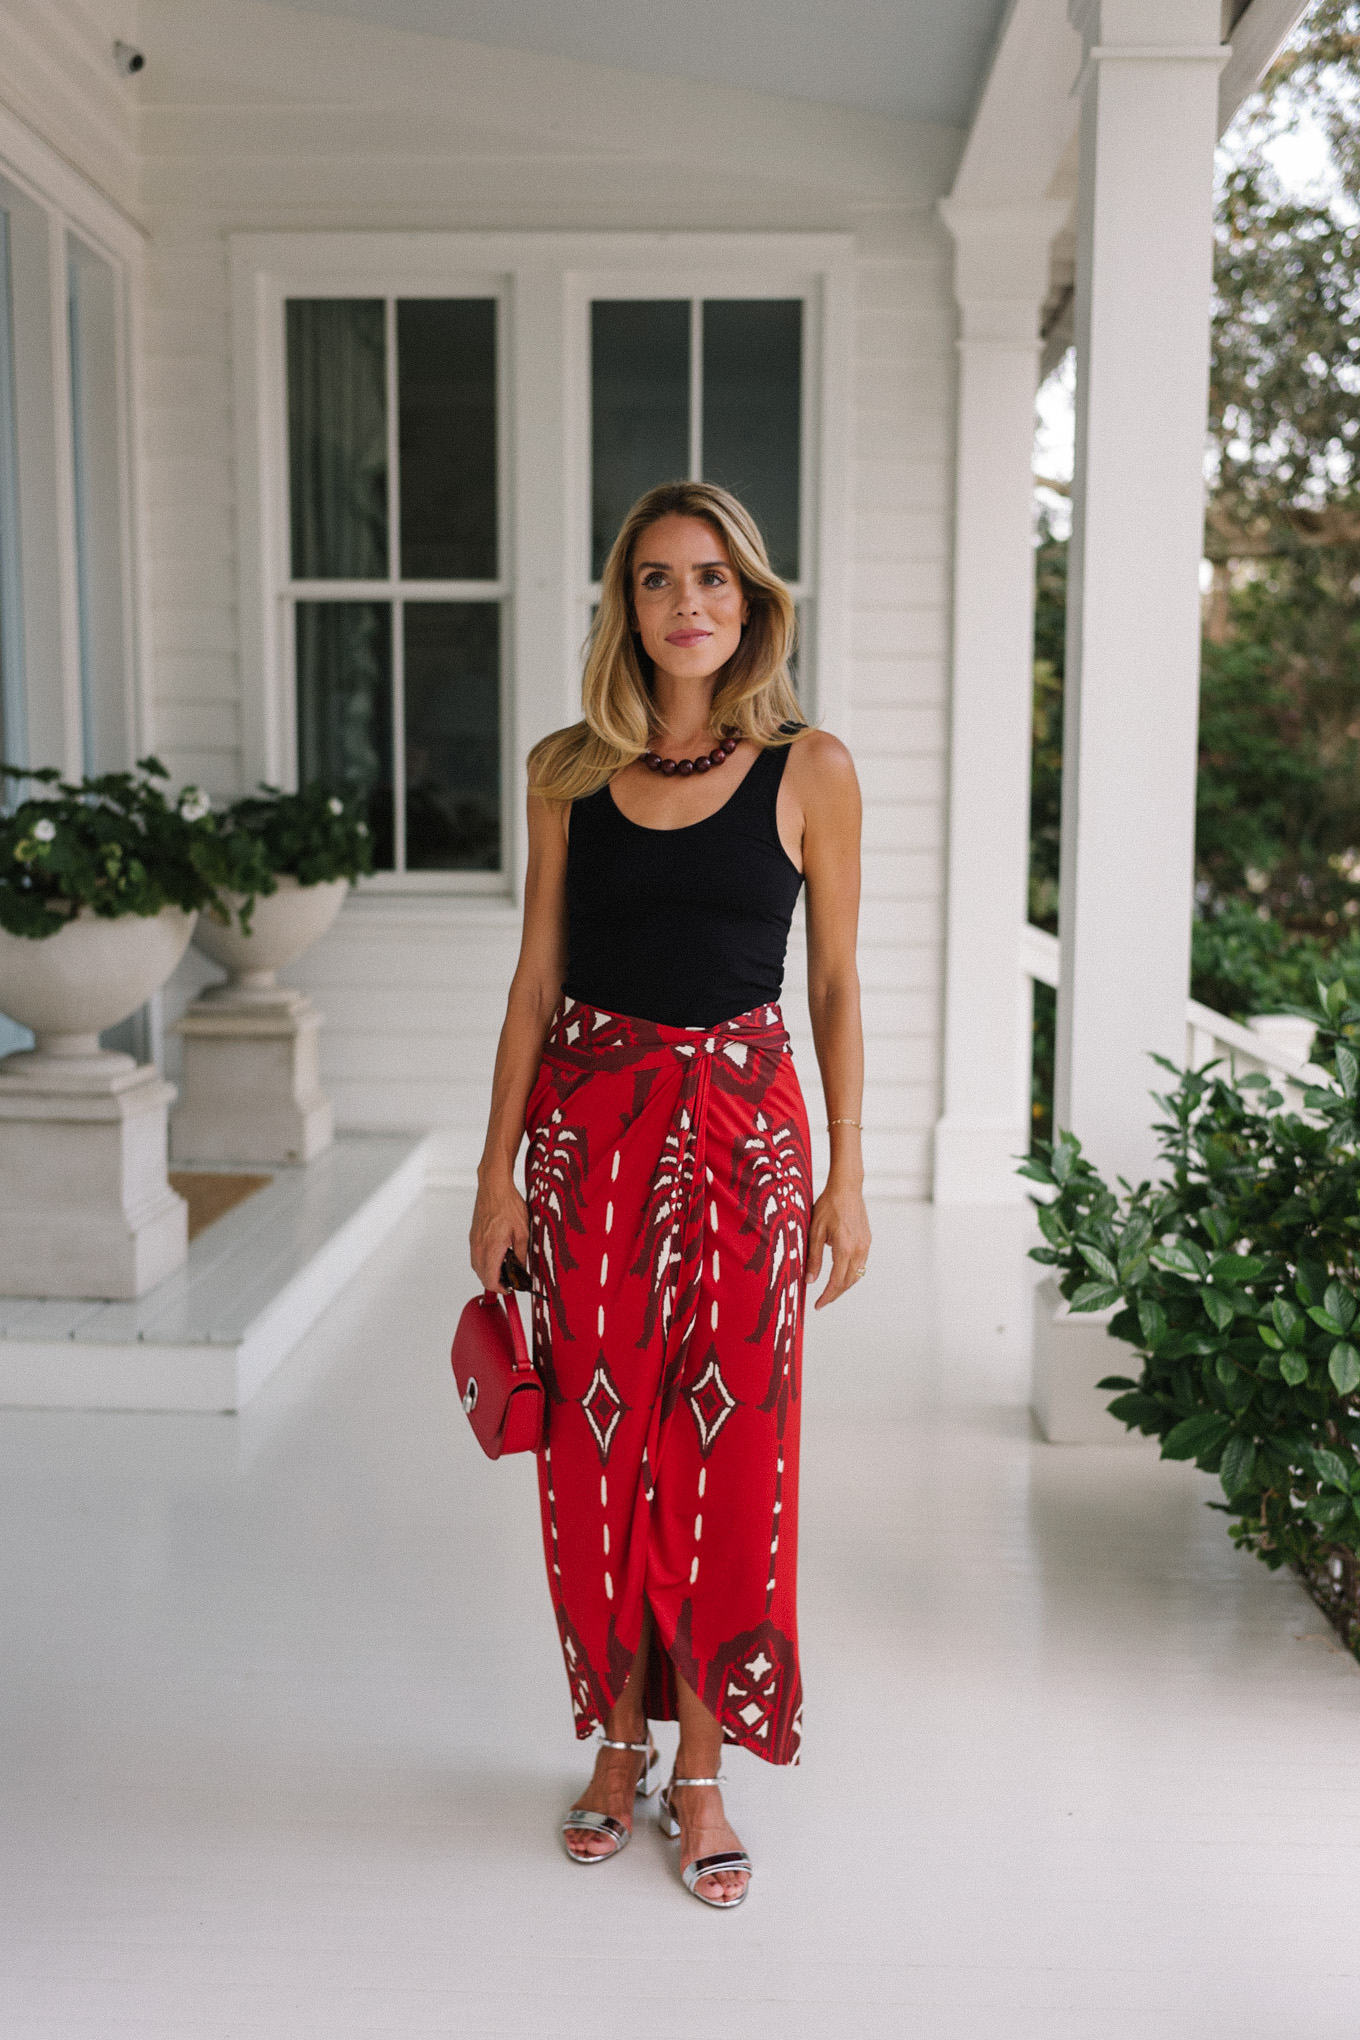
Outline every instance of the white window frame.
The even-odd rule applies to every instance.
[[[367,894],[478,893],[521,899],[527,850],[523,815],[524,755],[543,734],[579,717],[580,654],[589,612],[590,425],[589,306],[593,297],[803,297],[805,301],[801,597],[809,626],[803,670],[813,676],[813,713],[831,729],[844,722],[849,427],[852,398],[853,242],[835,234],[542,234],[411,232],[237,234],[231,237],[245,779],[295,784],[295,712],[288,633],[282,628],[288,587],[288,468],[283,305],[290,296],[382,297],[488,295],[494,279],[503,376],[500,398],[502,657],[505,870],[501,873],[382,874],[364,883]]]
[[[826,542],[822,519],[814,513],[821,500],[820,471],[825,464],[820,423],[827,406],[820,360],[826,326],[824,279],[808,271],[775,278],[766,271],[735,276],[730,269],[708,269],[678,278],[674,270],[639,269],[574,275],[569,282],[577,354],[585,362],[585,387],[576,409],[585,442],[577,450],[577,464],[584,477],[585,496],[573,547],[576,558],[578,628],[584,640],[593,608],[600,600],[600,582],[591,578],[591,511],[590,488],[591,435],[590,328],[592,303],[605,300],[687,301],[690,315],[689,479],[701,477],[702,373],[700,310],[705,300],[799,300],[803,306],[801,362],[799,577],[788,585],[799,613],[800,700],[808,715],[820,719],[817,681],[819,558]]]
[[[141,650],[148,641],[142,562],[145,556],[137,454],[140,438],[137,395],[130,367],[138,352],[137,313],[146,242],[145,231],[11,113],[0,106],[0,178],[25,214],[12,238],[14,396],[27,764],[56,766],[76,779],[84,768],[85,741],[67,260],[73,243],[79,243],[109,266],[113,281],[112,416],[104,419],[117,445],[112,494],[101,501],[106,538],[117,545],[119,657],[100,661],[116,697],[97,701],[97,726],[105,736],[99,769],[124,768],[154,745],[151,685]]]
[[[365,884],[374,891],[505,893],[511,848],[508,820],[512,793],[509,650],[513,588],[510,555],[508,442],[509,288],[505,275],[462,270],[445,280],[418,279],[418,287],[358,290],[349,285],[309,288],[306,297],[382,299],[384,307],[388,547],[389,575],[365,580],[295,578],[291,571],[285,303],[303,293],[286,289],[267,325],[266,346],[283,349],[279,361],[269,363],[269,382],[281,392],[278,456],[282,497],[273,525],[279,555],[270,562],[280,692],[287,714],[280,728],[280,784],[297,786],[295,606],[300,601],[368,601],[404,607],[417,602],[479,601],[498,607],[500,621],[501,860],[497,872],[390,871],[377,874]],[[422,298],[492,300],[496,303],[497,577],[494,581],[411,579],[390,569],[399,564],[400,478],[396,309],[398,301]],[[394,614],[391,657],[391,735],[394,858],[403,864],[406,814],[404,632]]]

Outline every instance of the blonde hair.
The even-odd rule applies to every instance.
[[[609,553],[602,576],[601,597],[588,642],[582,685],[583,720],[540,741],[528,754],[530,793],[547,801],[564,804],[592,794],[646,750],[654,731],[650,662],[637,639],[631,588],[632,559],[641,533],[662,518],[674,515],[701,519],[722,539],[747,601],[748,619],[736,652],[720,672],[711,707],[710,730],[715,739],[730,734],[765,747],[792,742],[805,725],[787,668],[796,633],[796,611],[787,587],[773,571],[760,532],[746,508],[730,493],[710,483],[683,480],[653,487],[632,506]]]

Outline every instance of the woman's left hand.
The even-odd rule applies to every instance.
[[[817,1310],[834,1301],[855,1284],[867,1270],[872,1235],[861,1189],[829,1181],[813,1207],[809,1241],[809,1283],[815,1283],[820,1277],[825,1249],[830,1249],[832,1266],[829,1281],[813,1306]]]

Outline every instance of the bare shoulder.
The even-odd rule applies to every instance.
[[[790,746],[786,775],[791,789],[804,807],[829,801],[836,802],[858,799],[858,781],[852,756],[846,745],[830,732],[812,728]]]
[[[534,791],[531,786],[527,798],[527,817],[530,854],[537,852],[550,854],[558,848],[565,849],[569,831],[571,803],[547,798]]]

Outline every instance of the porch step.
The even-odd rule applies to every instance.
[[[429,1136],[340,1134],[330,1150],[305,1167],[279,1167],[271,1182],[208,1227],[191,1245],[186,1263],[156,1288],[134,1302],[0,1299],[0,1408],[51,1408],[232,1413],[244,1406],[413,1204],[425,1185]]]

